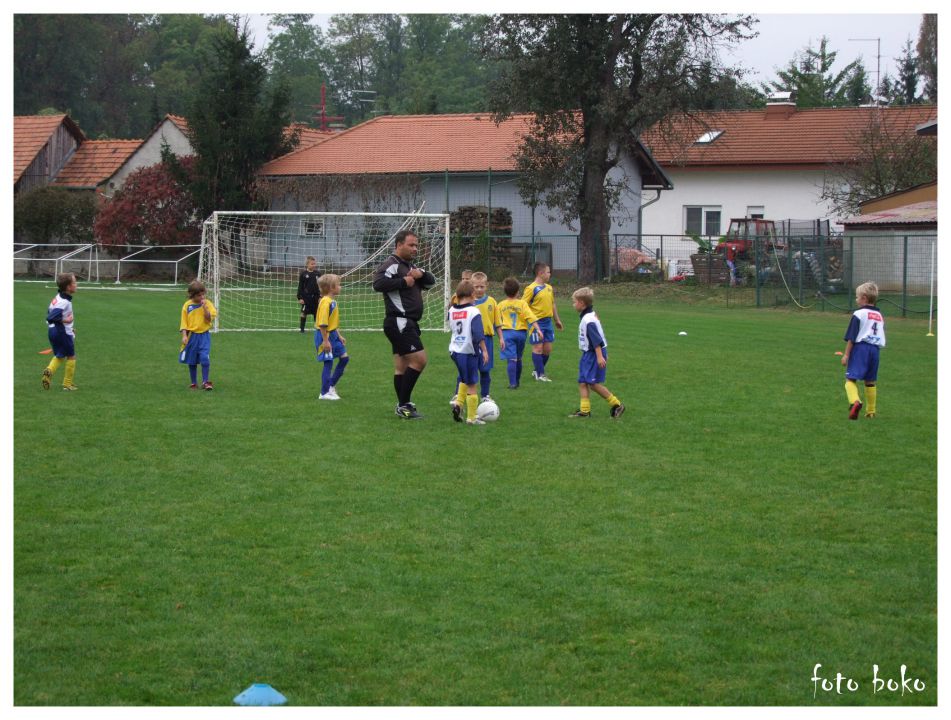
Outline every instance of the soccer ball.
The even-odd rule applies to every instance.
[[[494,422],[499,418],[500,412],[498,405],[493,400],[485,400],[477,407],[477,417],[486,422]]]

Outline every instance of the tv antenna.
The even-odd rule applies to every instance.
[[[327,132],[329,129],[329,123],[332,121],[342,121],[346,118],[342,116],[328,116],[326,113],[326,86],[322,82],[321,89],[321,101],[319,106],[315,105],[313,107],[320,110],[319,119],[316,115],[315,120],[319,120],[319,124],[321,132]]]
[[[876,77],[875,100],[877,104],[880,94],[881,89],[880,72],[881,48],[881,37],[876,38],[850,38],[849,41],[864,42],[877,42],[876,67]]]

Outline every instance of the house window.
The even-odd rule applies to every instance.
[[[764,206],[748,206],[747,208],[746,217],[754,219],[765,219],[765,210]]]
[[[720,236],[721,218],[721,206],[685,206],[684,234],[691,234],[701,236]]]

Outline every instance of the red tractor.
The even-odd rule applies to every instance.
[[[733,218],[726,233],[716,246],[716,251],[723,253],[731,260],[738,258],[749,260],[754,249],[754,239],[761,239],[761,252],[770,250],[774,247],[780,247],[774,221],[757,218]]]

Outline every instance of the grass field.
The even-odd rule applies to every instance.
[[[442,333],[425,334],[431,361],[413,396],[426,419],[410,422],[396,419],[389,347],[381,333],[349,333],[351,363],[339,387],[340,403],[316,402],[319,374],[310,333],[221,333],[212,340],[212,393],[187,391],[187,369],[176,362],[181,293],[80,288],[75,298],[78,358],[75,394],[40,389],[47,342],[43,318],[53,285],[17,284],[14,290],[14,700],[17,705],[225,705],[252,682],[269,682],[295,705],[934,705],[937,701],[937,480],[936,345],[922,321],[890,318],[880,377],[879,418],[848,422],[840,357],[845,315],[614,300],[596,302],[611,347],[607,384],[629,407],[616,422],[598,397],[591,420],[568,419],[577,406],[575,316],[562,291],[560,306],[566,322],[548,369],[555,381],[507,392],[501,368],[493,386],[503,414],[495,425],[468,427],[451,422],[448,403],[454,381]],[[899,678],[902,665],[925,685],[921,693],[874,691],[872,677]],[[839,672],[859,682],[857,692],[826,692],[812,680],[815,664],[827,679]]]

